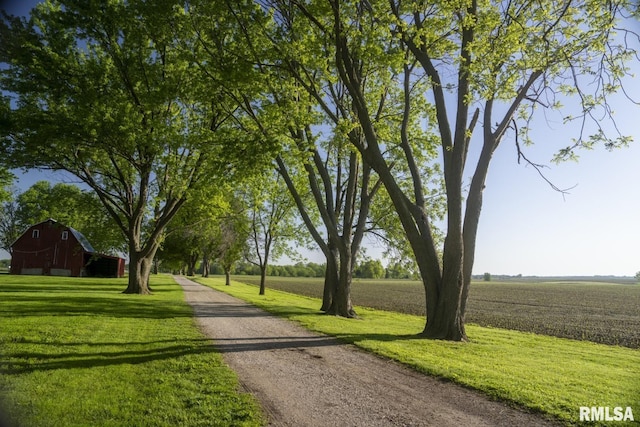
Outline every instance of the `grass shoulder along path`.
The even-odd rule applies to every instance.
[[[264,422],[259,406],[252,396],[238,392],[237,377],[224,363],[210,341],[198,329],[180,288],[170,276],[153,276],[151,280],[154,296],[125,295],[121,293],[126,287],[126,279],[70,278],[0,275],[0,404],[0,421],[23,426],[258,426]]]
[[[328,334],[372,352],[398,361],[427,374],[443,378],[482,391],[491,397],[513,403],[554,417],[569,425],[580,423],[580,406],[610,407],[612,415],[615,407],[631,407],[636,421],[640,416],[640,350],[501,329],[467,325],[467,332],[471,341],[464,343],[421,339],[415,335],[424,328],[424,317],[356,307],[360,319],[354,320],[319,314],[320,299],[267,289],[267,296],[259,296],[257,287],[233,281],[231,286],[224,286],[224,281],[218,278],[198,279],[198,282],[242,299],[279,316],[293,320],[314,331]]]

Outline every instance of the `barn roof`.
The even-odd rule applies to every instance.
[[[96,253],[94,252],[96,252],[88,240],[83,234],[76,230],[71,227],[68,227],[71,232],[75,237],[81,245],[86,252]]]

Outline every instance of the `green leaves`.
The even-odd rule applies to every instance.
[[[88,3],[74,0],[45,2],[34,11],[31,21],[7,21],[4,25],[9,42],[2,59],[10,64],[2,73],[2,87],[12,92],[13,102],[4,131],[12,165],[68,170],[94,189],[124,223],[132,221],[138,207],[155,198],[171,217],[175,202],[185,197],[188,189],[197,181],[220,172],[220,166],[207,161],[223,151],[224,145],[213,143],[217,135],[211,127],[214,112],[209,98],[201,92],[200,76],[192,71],[193,59],[183,48],[196,42],[183,4],[167,0],[148,5],[141,1]],[[221,131],[224,140],[229,134]]]
[[[11,198],[11,192],[10,188],[12,184],[15,177],[11,172],[5,169],[0,167],[0,204],[10,200]],[[2,209],[0,206],[0,210]]]
[[[128,242],[132,258],[152,258],[160,243],[163,230],[185,202],[194,188],[205,183],[214,186],[243,174],[263,159],[259,154],[265,151],[250,138],[242,138],[237,121],[232,120],[239,100],[228,97],[226,91],[237,94],[236,87],[223,79],[216,80],[217,86],[206,84],[204,70],[197,62],[199,35],[185,3],[173,0],[161,0],[152,4],[142,0],[112,1],[49,0],[38,7],[30,20],[6,19],[0,27],[4,42],[0,59],[8,65],[0,71],[0,86],[11,93],[2,111],[2,142],[9,155],[5,161],[12,167],[60,169],[70,172],[94,190]],[[224,76],[230,61],[206,64],[206,72],[217,77]],[[225,39],[229,29],[222,28],[216,35]],[[246,87],[251,79],[242,79],[234,83]],[[143,276],[133,273],[134,281]],[[212,9],[214,15],[223,11]]]
[[[289,193],[284,181],[276,171],[272,170],[261,175],[251,182],[241,193],[248,209],[249,227],[249,245],[246,257],[249,261],[265,269],[270,261],[279,259],[283,256],[294,258],[299,256],[292,246],[305,246],[308,234],[304,234],[304,225],[296,219],[297,210],[295,202]]]

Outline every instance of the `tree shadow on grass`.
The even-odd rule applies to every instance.
[[[31,294],[27,295],[3,295],[4,304],[0,311],[0,317],[51,316],[102,316],[122,318],[148,318],[157,319],[181,317],[191,317],[193,313],[190,308],[180,302],[160,301],[152,299],[134,298],[116,295],[112,297],[103,295],[94,297],[88,296],[50,295]]]
[[[184,343],[171,345],[169,343],[173,341],[119,343],[102,343],[86,344],[82,343],[70,344],[64,344],[68,346],[75,345],[81,347],[88,345],[103,347],[117,345],[127,349],[126,350],[106,351],[86,351],[68,352],[55,354],[32,351],[19,351],[4,355],[0,361],[0,375],[17,375],[39,371],[47,371],[63,369],[82,369],[127,364],[133,365],[162,360],[178,358],[183,356],[213,353],[220,353],[209,339],[195,339],[182,341]],[[29,345],[51,346],[58,347],[62,343],[37,342],[29,341]],[[168,344],[148,348],[147,346],[165,342]],[[144,347],[139,349],[135,347]]]
[[[71,293],[102,292],[117,292],[122,290],[122,286],[106,285],[103,286],[99,285],[84,285],[76,287],[47,285],[31,285],[27,286],[23,285],[14,285],[0,284],[0,292],[10,292],[30,294],[33,293],[44,293],[51,294],[62,293],[66,294]]]
[[[132,365],[177,358],[184,356],[212,353],[230,353],[255,351],[296,350],[302,351],[309,348],[342,345],[334,337],[315,335],[306,335],[298,337],[262,337],[237,339],[233,338],[212,340],[207,338],[186,340],[176,344],[171,340],[123,343],[77,343],[47,342],[31,340],[20,340],[17,345],[39,346],[42,350],[22,351],[18,349],[0,358],[0,375],[19,375],[39,371],[48,371],[66,369],[84,369],[125,364]],[[48,348],[64,348],[64,351],[53,353],[44,351]],[[87,346],[95,347],[95,351],[86,351]],[[106,348],[116,346],[123,349],[109,350]],[[79,351],[68,351],[75,346],[79,347]]]

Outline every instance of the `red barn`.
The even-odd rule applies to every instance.
[[[52,219],[47,220],[32,226],[19,237],[12,245],[11,274],[20,274],[66,276],[87,276],[120,277],[124,275],[125,260],[121,258],[96,253],[92,246],[82,234],[73,228],[65,226]]]

